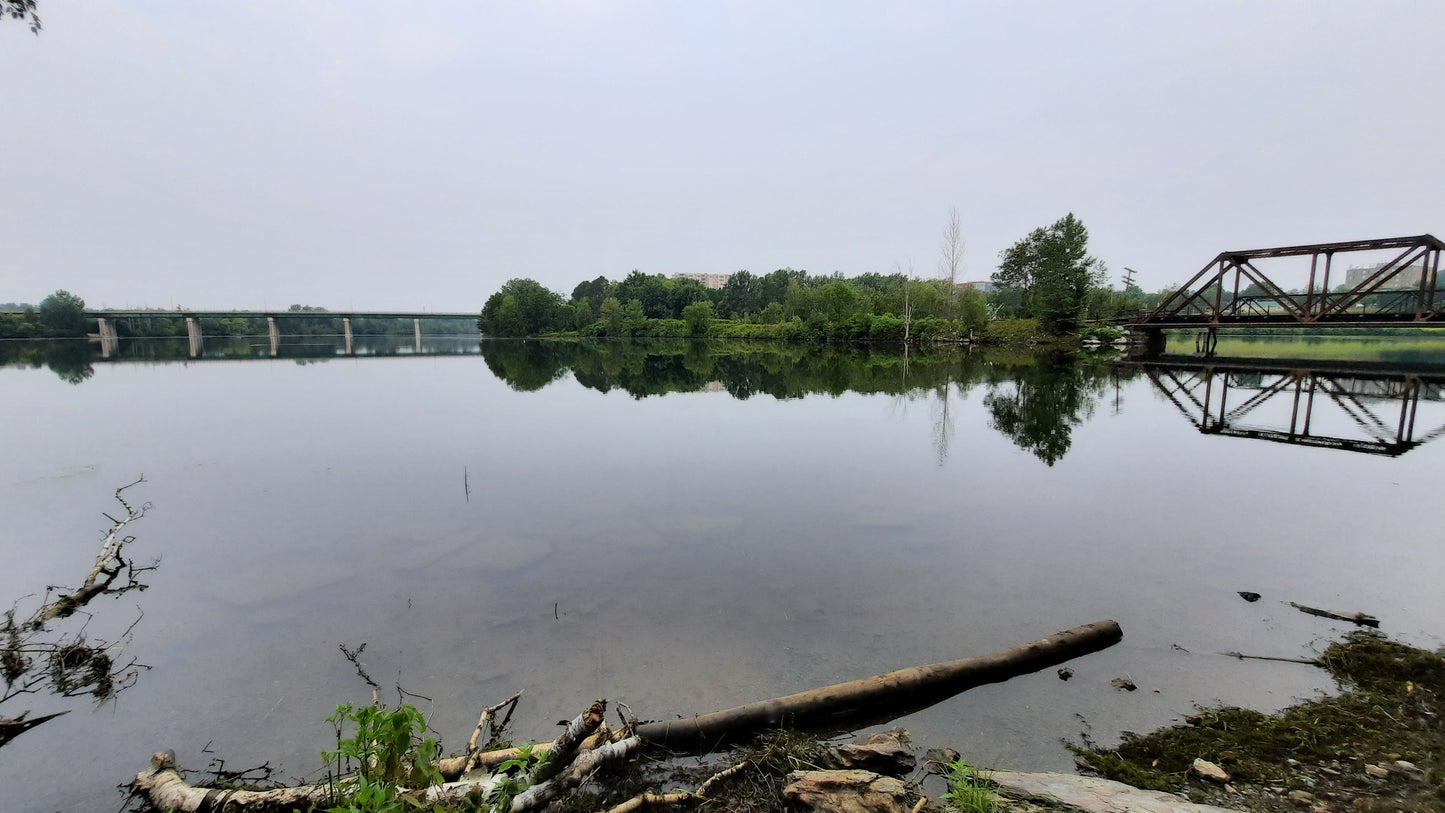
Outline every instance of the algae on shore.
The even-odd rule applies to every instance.
[[[1272,715],[1231,707],[1205,709],[1176,726],[1126,740],[1114,749],[1076,748],[1082,762],[1103,776],[1140,787],[1184,793],[1194,800],[1253,810],[1445,811],[1445,652],[1431,652],[1392,641],[1375,632],[1355,632],[1330,645],[1319,659],[1341,685],[1341,694],[1304,701]],[[1231,776],[1228,783],[1210,782],[1190,770],[1196,758],[1221,766]]]

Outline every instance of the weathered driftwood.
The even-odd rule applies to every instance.
[[[177,813],[292,813],[332,804],[335,788],[327,785],[307,785],[262,791],[208,789],[191,786],[178,773],[173,752],[156,753],[151,760],[151,768],[138,774],[131,787],[146,798],[155,809]],[[614,743],[608,743],[592,750],[578,752],[575,758],[559,775],[531,787],[513,799],[510,813],[526,813],[544,806],[579,785],[602,765],[629,757],[641,747],[641,740],[633,737]],[[425,805],[459,803],[478,796],[485,798],[498,785],[498,777],[489,775],[473,780],[451,782],[441,785],[404,791],[400,795]]]
[[[1034,672],[1113,645],[1123,638],[1118,623],[1108,620],[1079,626],[1036,641],[983,656],[908,668],[697,716],[643,724],[636,729],[639,737],[651,743],[680,749],[710,751],[724,743],[777,727],[804,727],[840,716],[872,713],[898,706],[921,708],[968,689]]]
[[[1123,637],[1115,621],[1102,621],[1076,627],[1033,642],[983,656],[904,669],[712,713],[639,726],[632,735],[612,743],[603,724],[605,701],[598,701],[571,722],[554,742],[535,746],[532,753],[551,752],[544,768],[528,777],[534,783],[512,800],[511,813],[526,813],[544,806],[583,782],[602,765],[628,757],[646,742],[672,747],[684,747],[705,753],[727,742],[773,727],[803,725],[881,709],[921,708],[975,686],[1002,681],[1048,667],[1111,646]],[[265,791],[216,790],[190,786],[177,772],[173,752],[154,754],[149,769],[138,774],[132,786],[158,809],[183,813],[242,811],[249,813],[279,813],[329,804],[336,789],[328,785],[311,785]],[[406,796],[424,804],[457,802],[489,794],[498,784],[497,776],[487,775],[405,792]],[[439,760],[437,766],[445,779],[454,779],[472,766],[490,770],[521,753],[515,748]],[[740,765],[718,774],[693,794],[645,794],[622,805],[628,810],[655,802],[677,803],[705,796],[716,781],[740,769]]]
[[[146,798],[155,809],[180,813],[246,811],[250,813],[289,813],[294,810],[306,810],[328,804],[333,789],[325,785],[308,785],[264,791],[224,790],[194,787],[186,782],[177,772],[174,752],[155,753],[150,760],[151,768],[138,774],[131,787]]]
[[[1378,628],[1380,624],[1379,619],[1359,611],[1351,615],[1347,615],[1307,606],[1292,602],[1286,602],[1292,607],[1302,612],[1324,618],[1352,623],[1357,625]]]
[[[530,773],[528,778],[530,784],[537,785],[551,779],[563,771],[568,765],[584,740],[594,732],[603,722],[606,710],[606,700],[597,700],[589,708],[568,724],[564,730],[554,741],[548,751],[548,758],[537,764]]]
[[[480,755],[479,746],[479,739],[485,729],[492,733],[505,726],[524,690],[520,690],[503,702],[483,709],[473,733],[469,740],[466,753],[467,760],[460,774],[465,774],[474,768],[476,764],[476,757]],[[498,725],[494,724],[492,718],[498,711],[504,707],[508,708],[507,717]]]
[[[645,791],[609,809],[606,813],[633,813],[645,807],[658,807],[671,805],[694,804],[704,800],[700,795],[685,791],[678,791],[663,793],[652,791]]]
[[[127,564],[120,556],[125,545],[134,541],[134,537],[122,536],[121,532],[130,523],[143,517],[150,506],[149,502],[136,509],[128,503],[121,494],[126,490],[145,481],[143,475],[135,481],[115,490],[114,497],[126,510],[125,518],[119,519],[103,513],[113,523],[103,539],[92,569],[79,588],[61,596],[40,609],[35,616],[35,620],[41,623],[70,616],[97,596],[110,592],[113,584]],[[142,568],[138,570],[132,567],[131,575],[154,568]]]

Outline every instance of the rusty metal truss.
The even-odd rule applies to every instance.
[[[1436,413],[1445,408],[1445,376],[1400,372],[1290,367],[1243,361],[1231,364],[1143,362],[1143,370],[1155,389],[1203,433],[1396,457],[1445,434],[1445,425],[1417,433],[1417,417],[1422,400]]]
[[[1445,323],[1445,290],[1439,287],[1440,260],[1445,243],[1429,234],[1416,236],[1243,251],[1224,251],[1150,313],[1133,323],[1141,328],[1241,325],[1308,326],[1387,326],[1414,323]],[[1395,251],[1393,258],[1346,290],[1329,290],[1336,256],[1359,252]],[[1257,259],[1310,256],[1309,281],[1303,292],[1290,292],[1259,269]],[[1403,271],[1419,264],[1419,283],[1406,289],[1384,288]],[[1263,293],[1241,294],[1253,285]]]

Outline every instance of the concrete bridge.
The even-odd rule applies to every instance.
[[[184,318],[193,357],[200,355],[203,338],[200,322],[202,318],[229,319],[234,318],[255,319],[266,318],[273,356],[281,342],[278,320],[297,319],[339,319],[347,354],[353,353],[353,336],[352,320],[362,318],[399,320],[412,319],[416,346],[421,349],[421,319],[463,319],[476,323],[478,313],[422,312],[321,311],[317,310],[253,311],[242,310],[220,311],[188,310],[180,309],[173,311],[110,309],[86,309],[86,317],[97,321],[97,335],[101,343],[103,357],[107,357],[115,351],[118,341],[115,325],[116,320],[126,318]]]

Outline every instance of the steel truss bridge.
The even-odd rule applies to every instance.
[[[1428,412],[1438,417],[1445,413],[1445,372],[1423,373],[1406,368],[1392,369],[1374,365],[1292,366],[1288,363],[1235,359],[1224,362],[1163,360],[1138,362],[1154,388],[1204,434],[1243,438],[1395,457],[1445,434],[1445,424],[1421,431],[1417,424],[1421,402],[1427,402]]]
[[[1127,324],[1130,329],[1156,333],[1162,329],[1235,326],[1314,327],[1339,326],[1368,327],[1445,324],[1445,292],[1438,279],[1444,242],[1429,235],[1319,244],[1221,253],[1150,313]],[[1259,269],[1256,260],[1309,256],[1309,279],[1303,291],[1290,291]],[[1361,252],[1390,252],[1391,258],[1347,288],[1331,291],[1332,272],[1337,286],[1343,274],[1336,271],[1336,257]],[[1413,278],[1418,271],[1419,281],[1403,287],[1399,280]]]

